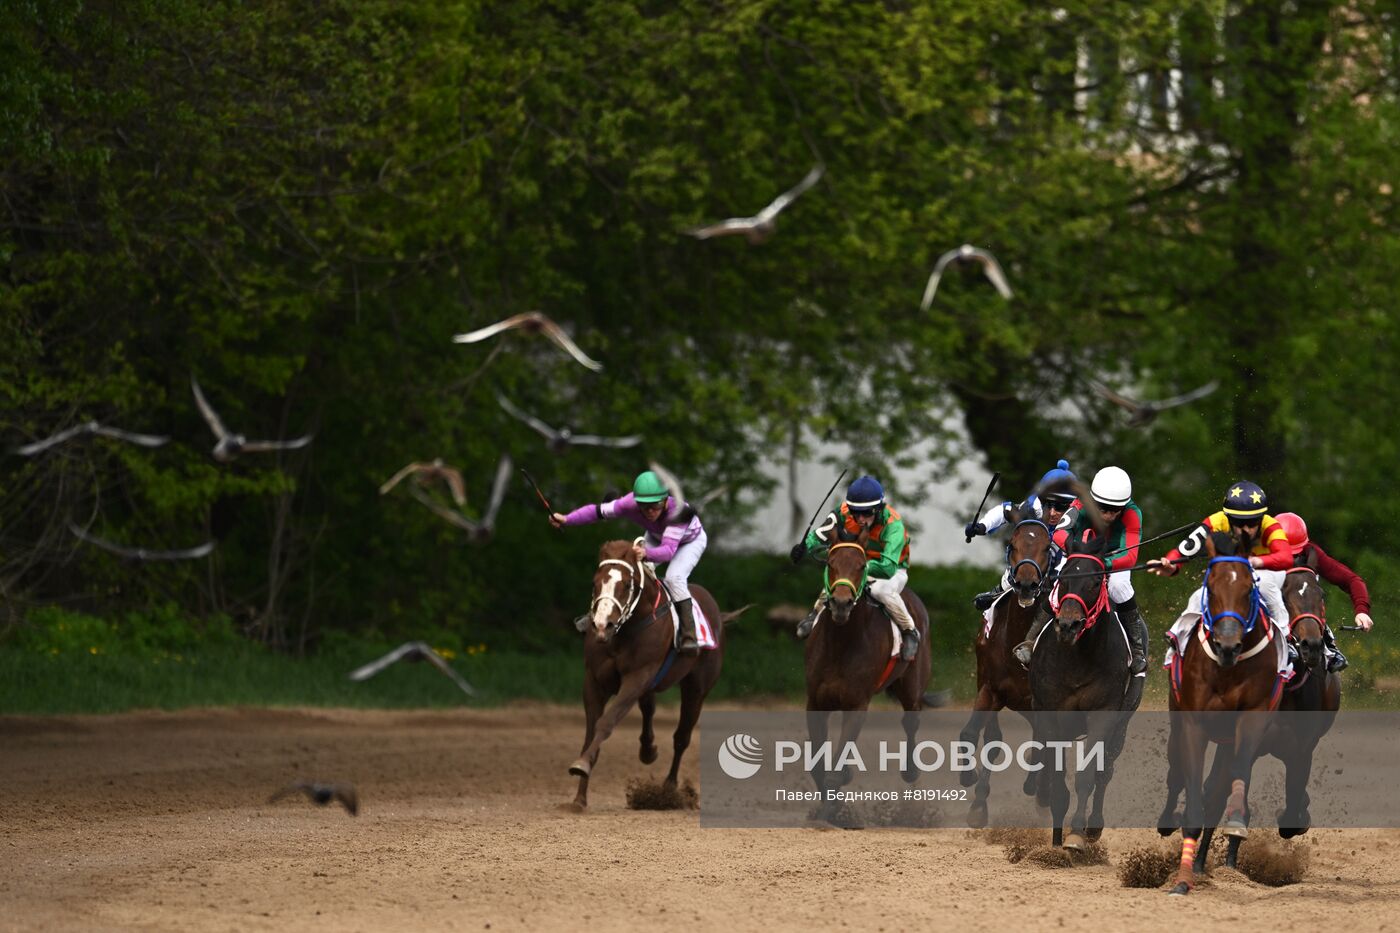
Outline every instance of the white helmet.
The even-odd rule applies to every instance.
[[[1132,493],[1131,480],[1127,472],[1116,466],[1109,466],[1097,471],[1091,485],[1091,493],[1094,500],[1101,504],[1109,506],[1124,506],[1130,501]]]

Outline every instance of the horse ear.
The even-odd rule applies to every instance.
[[[1295,565],[1306,567],[1316,572],[1319,563],[1316,549],[1310,546],[1304,548],[1302,552],[1295,558]]]
[[[845,543],[850,543],[856,541],[859,536],[850,532],[844,525],[839,525],[837,531],[837,536],[839,541]]]

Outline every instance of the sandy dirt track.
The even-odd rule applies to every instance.
[[[701,830],[696,812],[629,812],[623,800],[627,777],[665,774],[675,710],[658,710],[659,762],[649,767],[637,762],[635,712],[605,747],[591,789],[591,811],[580,816],[563,810],[575,787],[565,771],[583,736],[579,709],[525,706],[490,711],[208,710],[95,717],[0,718],[0,930],[480,930],[722,928],[726,930],[903,929],[985,930],[1070,928],[1267,930],[1318,923],[1350,931],[1400,928],[1400,831],[1316,830],[1312,866],[1303,884],[1271,889],[1228,871],[1186,899],[1120,887],[1112,865],[1060,870],[1008,863],[1002,851],[961,830]],[[297,798],[268,805],[265,797],[288,779],[352,779],[363,796],[359,818]],[[1157,839],[1149,830],[1111,830],[1104,835],[1112,857]],[[682,772],[696,778],[693,756]]]

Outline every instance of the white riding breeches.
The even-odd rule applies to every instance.
[[[898,626],[905,630],[914,630],[916,626],[902,598],[901,594],[907,584],[908,574],[906,570],[900,568],[891,578],[871,580],[868,588],[871,597],[884,606]]]
[[[668,562],[663,581],[669,596],[674,603],[692,598],[687,584],[689,577],[707,546],[707,535],[702,529],[700,534],[693,540],[678,547],[672,559]],[[648,544],[652,543],[648,536]]]

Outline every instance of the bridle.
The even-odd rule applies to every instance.
[[[1232,618],[1239,620],[1246,635],[1251,632],[1260,614],[1260,596],[1258,588],[1253,582],[1252,569],[1247,558],[1238,556],[1218,556],[1210,559],[1203,577],[1202,592],[1202,624],[1207,634],[1213,635],[1213,627],[1219,619]],[[1211,573],[1215,566],[1222,563],[1240,563],[1249,568],[1251,584],[1248,616],[1243,616],[1232,610],[1225,610],[1217,614],[1211,613],[1209,585]]]
[[[838,542],[829,547],[827,557],[828,562],[824,569],[824,591],[826,596],[830,598],[835,587],[843,584],[851,588],[854,594],[854,598],[858,600],[861,596],[866,585],[868,574],[868,561],[862,563],[861,575],[858,583],[844,576],[835,580],[830,580],[830,555],[841,548],[854,548],[860,551],[861,555],[865,556],[865,547],[857,542]]]
[[[1070,560],[1081,559],[1092,561],[1098,565],[1099,571],[1078,572],[1072,576],[1098,576],[1098,593],[1092,605],[1079,593],[1069,593],[1062,596],[1060,592],[1061,581],[1056,582],[1050,596],[1049,602],[1052,613],[1058,616],[1062,605],[1069,602],[1078,602],[1084,613],[1084,624],[1075,636],[1076,642],[1092,627],[1109,606],[1110,602],[1108,594],[1107,579],[1108,574],[1102,559],[1096,555],[1080,553],[1070,555]]]
[[[625,576],[627,583],[626,597],[619,599],[610,588],[594,596],[590,604],[590,617],[596,617],[599,603],[610,603],[619,609],[620,615],[617,624],[619,628],[633,614],[640,600],[645,587],[645,573],[640,559],[631,561],[615,558],[605,558],[599,562],[598,569],[613,565],[625,568],[628,572],[619,576]]]
[[[1052,562],[1049,558],[1055,549],[1053,535],[1047,523],[1039,519],[1030,518],[1019,521],[1013,528],[1012,537],[1025,526],[1035,525],[1044,530],[1050,542],[1050,546],[1047,555],[1046,565],[1043,569],[1039,561],[1029,558],[1022,558],[1013,565],[1011,561],[1011,539],[1007,541],[1005,561],[1008,567],[1008,578],[1014,587],[1018,570],[1022,565],[1029,564],[1034,568],[1036,573],[1035,585],[1037,597],[1043,589]]]
[[[1325,606],[1325,601],[1323,605],[1323,614],[1304,612],[1289,616],[1289,637],[1296,642],[1293,630],[1296,625],[1303,620],[1312,619],[1317,621],[1321,631],[1326,631]],[[1287,570],[1286,574],[1305,572],[1312,575],[1312,582],[1317,583],[1317,573],[1310,567],[1295,567]],[[1303,587],[1307,586],[1309,582],[1305,581]]]

